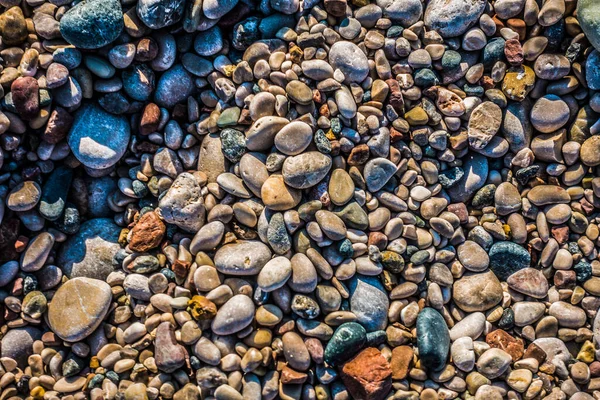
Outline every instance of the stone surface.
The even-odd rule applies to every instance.
[[[392,383],[392,372],[388,362],[382,355],[380,351],[371,347],[364,350],[343,366],[341,377],[351,395],[356,399],[368,399],[379,400],[384,399],[391,389]]]
[[[109,310],[112,298],[112,293],[109,285],[102,281],[95,279],[80,277],[71,279],[61,286],[52,299],[48,308],[48,322],[53,331],[62,339],[71,342],[77,342],[87,337],[99,326]]]
[[[438,371],[445,367],[450,345],[450,337],[446,323],[440,313],[436,310],[432,308],[424,308],[418,315],[416,327],[417,331],[417,347],[419,351],[419,356],[424,367],[434,371]]]
[[[66,12],[60,20],[60,31],[63,37],[70,43],[80,48],[87,49],[95,49],[106,45],[114,41],[120,34],[124,26],[121,6],[119,1],[115,0],[87,0],[80,3]]]

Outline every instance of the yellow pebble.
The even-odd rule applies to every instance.
[[[586,340],[582,346],[576,358],[578,360],[586,363],[589,364],[595,360],[595,350],[594,346],[592,342],[588,340]]]
[[[35,399],[43,399],[45,392],[44,388],[40,386],[39,386],[37,387],[36,387],[30,391],[30,395]]]

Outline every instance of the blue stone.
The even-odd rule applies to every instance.
[[[417,346],[422,366],[433,371],[438,371],[444,368],[445,366],[450,345],[450,338],[447,325],[441,314],[437,310],[427,307],[422,310],[418,315],[416,324],[417,334]]]
[[[76,47],[86,49],[96,49],[104,46],[114,41],[121,33],[124,26],[123,17],[123,12],[119,0],[88,0],[81,2],[68,10],[60,20],[60,31],[64,39]]]
[[[53,221],[58,219],[64,210],[68,193],[73,176],[73,169],[62,166],[55,169],[48,178],[42,190],[42,195],[39,208],[39,212],[45,219]]]
[[[498,61],[502,60],[504,57],[505,40],[501,37],[497,37],[490,40],[483,50],[483,64],[486,69],[490,68]]]
[[[531,261],[531,255],[522,247],[514,242],[502,241],[492,245],[489,252],[490,264],[490,268],[501,281],[506,281],[507,278],[514,273],[524,268],[530,267]]]

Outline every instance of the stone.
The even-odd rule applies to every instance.
[[[385,290],[379,280],[375,277],[356,274],[349,282],[348,286],[350,293],[350,311],[355,314],[359,323],[369,332],[384,329],[387,324],[387,310],[389,306],[389,301]]]
[[[392,372],[389,364],[377,348],[369,347],[361,352],[343,366],[341,374],[342,380],[353,398],[358,399],[384,400],[392,387]]]
[[[513,362],[515,362],[523,357],[524,351],[524,341],[520,338],[515,338],[502,329],[497,329],[487,334],[485,338],[486,343],[491,347],[503,350],[511,356]]]
[[[581,146],[580,151],[580,157],[582,162],[587,166],[595,166],[600,165],[600,136],[595,135],[586,139]]]
[[[483,0],[432,0],[427,5],[424,16],[424,21],[426,28],[437,31],[443,38],[460,36],[476,23],[483,12],[487,3]]]
[[[53,235],[47,232],[42,232],[31,240],[27,248],[21,258],[21,269],[25,272],[33,272],[41,269],[44,265],[50,253],[55,242],[55,239]]]
[[[154,100],[160,107],[171,108],[187,99],[190,96],[194,89],[194,85],[192,76],[181,64],[177,64],[163,73],[158,81],[154,95]]]
[[[397,22],[404,27],[408,27],[419,21],[423,13],[423,6],[420,0],[411,0],[407,1],[399,0],[377,0],[376,3],[383,11],[383,15],[395,22]]]
[[[68,192],[73,178],[73,170],[62,166],[55,169],[50,175],[46,181],[42,190],[42,194],[39,209],[41,215],[46,219],[53,221],[58,220],[64,210],[66,204]]]
[[[16,362],[20,368],[25,368],[28,357],[34,353],[33,346],[34,342],[41,339],[42,333],[39,329],[31,326],[25,326],[25,327],[9,329],[3,337],[0,343],[0,354],[2,358],[7,357],[16,361]]]
[[[229,335],[240,331],[247,327],[253,320],[255,308],[251,298],[245,295],[240,294],[234,296],[221,306],[211,324],[211,329],[214,334],[219,335]]]
[[[466,312],[482,312],[490,309],[502,301],[503,296],[502,288],[495,274],[491,270],[483,273],[466,274],[461,278],[454,282],[452,296],[457,306]]]
[[[35,181],[23,181],[15,186],[10,192],[7,197],[6,202],[8,209],[14,211],[27,211],[33,209],[38,203],[41,197],[42,193],[40,186]]]
[[[131,239],[129,243],[129,248],[134,251],[139,252],[146,252],[159,246],[162,241],[166,230],[166,227],[164,223],[155,212],[148,212],[143,214],[131,231]]]
[[[413,361],[414,352],[411,346],[398,346],[393,349],[390,364],[392,371],[392,378],[396,380],[397,379],[405,379],[407,376],[410,368],[411,368]]]
[[[118,242],[120,229],[112,220],[103,218],[99,218],[89,220],[83,223],[76,235],[70,237],[62,246],[58,254],[58,264],[68,278],[73,278],[82,277],[103,280],[114,270],[113,260],[121,247]]]
[[[207,0],[202,3],[202,9],[206,17],[210,19],[219,19],[230,11],[238,4],[238,0]]]
[[[214,257],[215,267],[221,272],[230,275],[242,276],[247,275],[257,275],[260,271],[271,258],[272,253],[266,245],[259,241],[250,241],[240,241],[225,245],[218,249]]]
[[[92,169],[106,169],[117,163],[124,154],[129,143],[130,135],[130,128],[128,120],[124,117],[110,114],[91,102],[82,106],[75,115],[75,119],[68,135],[69,146],[76,158],[86,166]]]
[[[286,158],[283,164],[282,173],[285,183],[289,186],[296,189],[307,189],[319,183],[327,174],[331,168],[332,160],[330,156],[317,152],[307,152],[300,155]]]
[[[475,108],[471,114],[468,126],[468,134],[469,144],[473,149],[480,150],[486,147],[494,137],[500,128],[502,121],[502,111],[498,105],[490,101],[486,101]]]
[[[158,369],[166,373],[171,373],[182,367],[184,365],[187,355],[185,348],[177,343],[174,330],[170,322],[166,321],[161,323],[156,330],[155,345],[155,351],[154,358]]]
[[[354,43],[345,41],[339,41],[334,43],[329,52],[329,62],[333,69],[338,69],[344,74],[346,84],[353,82],[360,83],[365,79],[369,72],[369,67],[367,58],[363,51],[357,46]]]
[[[524,248],[517,244],[512,242],[505,241],[494,243],[489,251],[490,265],[491,270],[501,281],[506,281],[509,276],[522,269],[529,267],[531,263],[531,256]]]
[[[526,267],[511,274],[506,280],[510,288],[531,297],[542,299],[547,296],[549,287],[548,282],[541,270]]]
[[[123,12],[119,0],[86,0],[76,5],[65,13],[60,20],[60,31],[64,39],[76,47],[86,49],[97,49],[115,41],[120,34],[124,26],[123,17]]]
[[[577,4],[577,18],[580,26],[586,37],[595,48],[600,51],[600,4],[599,4],[593,0],[580,0]],[[597,90],[597,88],[589,87],[592,89]]]
[[[37,80],[32,77],[20,77],[12,82],[11,87],[12,100],[17,113],[25,120],[30,120],[37,117],[40,109],[39,100],[39,86]]]
[[[474,272],[481,272],[486,270],[489,265],[489,257],[487,253],[480,245],[473,241],[467,240],[457,248],[457,254],[460,261],[467,270]]]
[[[15,6],[7,9],[5,12],[0,15],[0,33],[3,43],[8,46],[19,45],[27,39],[28,33],[26,21],[22,11],[20,7]]]
[[[482,334],[485,327],[486,319],[485,314],[480,312],[476,312],[466,316],[461,320],[456,323],[449,331],[450,338],[453,342],[460,338],[467,336],[475,340]]]
[[[197,232],[204,224],[206,211],[200,185],[194,175],[184,172],[177,177],[167,192],[160,200],[158,210],[162,218],[168,223],[174,224],[183,229],[189,232]]]
[[[353,357],[359,350],[363,348],[366,343],[367,337],[367,333],[361,324],[354,322],[347,322],[342,324],[336,329],[331,338],[327,343],[324,354],[324,361],[329,365],[335,366],[343,363]]]
[[[380,190],[391,178],[397,172],[397,166],[392,162],[384,158],[374,158],[376,159],[369,160],[365,166],[363,173],[369,191],[376,192]]]
[[[432,371],[439,371],[445,367],[450,346],[450,337],[447,325],[441,314],[436,310],[432,308],[426,307],[419,312],[416,323],[417,335],[417,347],[419,351],[419,357],[423,366]]]
[[[84,277],[71,279],[58,288],[48,307],[48,322],[54,333],[64,340],[71,342],[77,342],[87,337],[99,326],[109,310],[112,299],[112,292],[110,286],[103,281]]]
[[[292,266],[290,260],[282,256],[276,257],[268,261],[260,271],[257,277],[257,285],[265,292],[271,292],[280,288],[288,281],[292,274]]]
[[[560,97],[551,94],[542,97],[536,101],[531,111],[531,122],[535,129],[543,133],[548,133],[555,132],[566,124],[570,117],[570,110],[568,106]]]
[[[483,156],[479,154],[469,154],[464,159],[462,168],[464,173],[463,177],[451,187],[447,191],[453,202],[465,202],[472,198],[476,191],[483,187],[486,181],[488,174],[488,160]]]
[[[511,356],[503,350],[495,348],[491,348],[483,353],[479,358],[476,365],[479,372],[491,380],[505,373],[512,362]]]
[[[177,23],[182,17],[184,13],[185,4],[185,0],[142,0],[137,3],[136,11],[139,18],[145,25],[153,29],[160,29]]]

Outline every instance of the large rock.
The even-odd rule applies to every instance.
[[[0,341],[0,357],[7,357],[15,360],[22,369],[27,365],[27,358],[33,354],[33,342],[40,339],[43,333],[37,328],[26,326],[27,327],[10,329]]]
[[[123,12],[119,0],[87,0],[79,3],[64,14],[60,20],[60,31],[64,39],[78,48],[89,49],[94,49],[102,47],[114,41],[120,34],[124,26],[123,17]]]
[[[331,338],[328,342],[324,352],[324,361],[329,365],[337,365],[348,360],[356,354],[365,344],[367,340],[367,333],[363,326],[355,322],[347,322],[338,327]]]
[[[62,269],[64,274],[69,278],[83,277],[104,280],[114,269],[113,260],[116,253],[121,247],[118,243],[120,228],[110,219],[100,218],[90,220],[81,225],[79,232],[75,235],[70,237],[64,244],[59,252],[58,261],[58,266]]]
[[[397,22],[404,27],[408,27],[419,21],[423,12],[423,6],[421,0],[377,0],[376,4],[382,8],[384,16],[395,22]]]
[[[450,345],[450,338],[447,325],[441,314],[436,310],[427,306],[418,314],[416,326],[417,332],[417,346],[422,365],[427,368],[433,371],[439,371],[445,367]]]
[[[503,281],[507,280],[509,276],[522,269],[529,267],[531,263],[531,255],[521,246],[512,242],[505,241],[495,243],[490,249],[489,253],[490,261],[490,268],[499,279]]]
[[[100,324],[109,311],[112,299],[111,287],[104,281],[86,278],[75,278],[66,282],[56,291],[48,308],[48,323],[54,333],[64,340],[70,342],[77,342],[89,336]]]
[[[577,16],[579,23],[587,38],[596,49],[600,51],[600,3],[596,0],[579,0],[577,4]]]
[[[76,158],[86,166],[92,169],[106,169],[117,163],[126,151],[130,137],[130,126],[126,117],[113,115],[108,113],[93,103],[83,105],[76,114],[75,119],[68,136],[68,144]]]
[[[350,311],[356,315],[357,321],[369,332],[385,329],[387,325],[387,314],[389,303],[388,297],[383,286],[376,276],[365,276],[357,274],[349,281],[350,299]]]
[[[491,270],[484,273],[465,274],[458,280],[453,283],[453,298],[457,306],[466,312],[481,312],[489,310],[501,301],[503,297],[502,287],[496,276]]]
[[[200,186],[194,175],[187,173],[182,173],[176,179],[165,195],[161,199],[159,203],[159,210],[162,217],[166,222],[176,225],[186,231],[195,233],[204,225],[206,212]]]
[[[487,3],[487,0],[430,0],[425,11],[424,20],[425,26],[430,29],[435,30],[443,37],[455,37],[463,34],[472,26],[476,23],[483,12]]]

